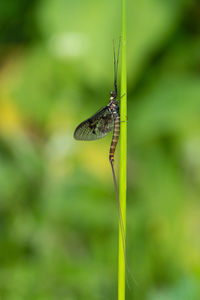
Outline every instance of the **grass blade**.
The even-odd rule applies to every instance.
[[[120,132],[120,163],[119,186],[119,198],[122,216],[122,219],[124,227],[124,238],[122,235],[120,227],[119,223],[119,247],[118,270],[118,300],[125,300],[125,271],[126,263],[124,257],[124,247],[126,250],[126,201],[127,179],[127,86],[126,63],[126,0],[122,0],[122,18],[121,41],[121,89],[120,112],[121,121]]]

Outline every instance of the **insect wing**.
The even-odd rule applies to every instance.
[[[102,138],[114,129],[114,121],[113,116],[108,106],[105,106],[105,107],[101,109],[94,115],[90,118],[82,122],[76,129],[74,133],[74,138],[77,140],[94,140]]]

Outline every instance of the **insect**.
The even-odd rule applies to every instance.
[[[124,254],[125,262],[126,263],[125,239],[125,235],[123,222],[120,203],[119,198],[116,178],[114,168],[114,156],[120,133],[120,119],[119,102],[117,99],[118,95],[117,80],[118,66],[119,60],[120,40],[119,42],[117,58],[116,60],[115,48],[113,43],[114,57],[114,90],[110,92],[109,103],[98,111],[95,114],[78,125],[74,133],[74,137],[76,140],[89,141],[96,140],[102,138],[107,135],[111,131],[113,131],[113,134],[109,154],[109,160],[111,165],[114,183],[115,187],[115,191],[117,200],[119,216],[121,232],[122,237]]]
[[[109,155],[109,159],[112,165],[114,161],[114,156],[120,133],[120,122],[119,103],[117,99],[118,94],[117,83],[118,64],[119,60],[119,54],[120,44],[119,42],[117,59],[116,61],[115,48],[114,49],[114,91],[110,91],[110,96],[109,103],[98,111],[91,117],[79,124],[74,133],[74,139],[79,140],[87,141],[96,140],[102,138],[107,135],[111,131],[113,131],[113,135],[110,148]]]

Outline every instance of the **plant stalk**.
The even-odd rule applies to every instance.
[[[119,191],[119,198],[121,209],[122,219],[124,227],[124,236],[123,238],[119,223],[119,246],[118,269],[118,300],[125,300],[125,288],[126,260],[124,251],[126,251],[126,202],[127,180],[127,86],[126,63],[126,0],[121,0],[122,6],[122,17],[121,40],[121,88],[120,111],[121,124],[120,129],[120,156]]]

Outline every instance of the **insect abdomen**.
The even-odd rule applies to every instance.
[[[114,156],[115,152],[119,137],[120,131],[120,115],[117,114],[116,118],[115,116],[114,125],[114,130],[112,139],[110,149],[109,156],[109,160],[113,162],[114,162]]]

